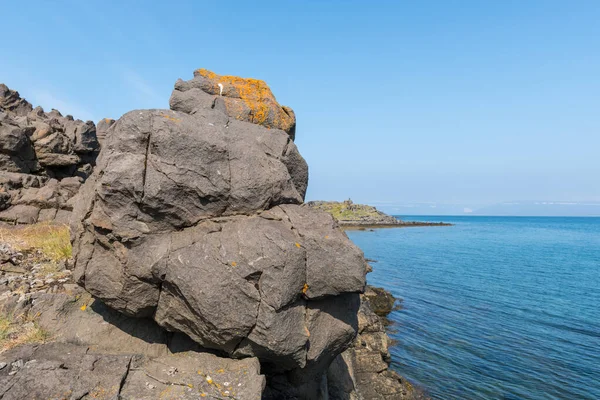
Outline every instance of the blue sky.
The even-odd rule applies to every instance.
[[[281,104],[293,106],[298,119],[297,144],[310,166],[309,199],[346,199],[390,208],[414,204],[449,205],[460,210],[504,202],[529,201],[600,202],[600,95],[600,2],[596,1],[350,1],[267,1],[253,2],[155,1],[3,1],[3,38],[0,42],[0,80],[34,103],[85,119],[116,118],[134,108],[166,108],[176,78],[191,79],[193,69],[204,67],[221,74],[231,74],[267,80]]]

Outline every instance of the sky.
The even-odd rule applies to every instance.
[[[281,104],[293,107],[297,117],[296,143],[311,168],[307,200],[351,200],[402,213],[466,213],[500,203],[549,202],[596,204],[600,216],[600,1],[509,0],[505,1],[322,1],[131,1],[0,1],[3,31],[0,47],[0,80],[35,104],[83,119],[117,118],[132,109],[165,108],[177,78],[190,79],[197,68],[206,68],[217,73],[262,79],[268,83]]]

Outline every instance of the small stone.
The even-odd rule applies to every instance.
[[[7,365],[7,363],[5,362],[0,362],[0,370],[4,369]]]

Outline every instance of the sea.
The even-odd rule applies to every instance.
[[[385,288],[401,300],[401,309],[390,313],[392,368],[407,379],[420,386],[434,399],[575,400],[600,400],[600,218],[556,217],[496,217],[398,216],[405,220],[454,223],[452,227],[434,227],[392,228],[346,232],[373,262],[374,271],[368,275],[368,284]]]

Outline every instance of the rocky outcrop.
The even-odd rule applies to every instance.
[[[395,300],[391,294],[383,289],[368,286],[365,294],[361,296],[361,303],[358,315],[359,327],[358,334],[351,347],[338,356],[332,363],[327,372],[328,393],[330,400],[386,400],[390,399],[421,400],[427,399],[424,393],[394,371],[390,369],[391,356],[388,349],[390,341],[385,328],[387,324],[386,317],[394,307]],[[373,305],[387,305],[382,308]]]
[[[309,207],[327,212],[332,215],[337,222],[345,229],[359,229],[385,227],[406,227],[429,226],[451,226],[452,224],[441,222],[404,221],[390,215],[384,213],[369,205],[355,204],[349,199],[343,202],[327,201],[311,201],[306,203]]]
[[[73,206],[72,199],[85,179],[90,175],[99,149],[95,126],[91,121],[76,120],[71,116],[62,116],[56,109],[47,113],[40,107],[34,108],[16,92],[0,83],[0,221],[15,223],[31,223],[47,220],[58,220],[66,223]]]
[[[265,377],[260,374],[260,364],[257,358],[238,360],[223,357],[201,348],[184,335],[167,333],[150,320],[133,320],[109,308],[79,288],[67,285],[58,293],[30,293],[26,302],[7,302],[3,304],[4,311],[17,317],[37,315],[36,323],[49,334],[50,343],[25,344],[0,354],[0,393],[3,399],[26,399],[49,398],[147,399],[171,398],[176,399],[221,399],[226,398],[260,400],[265,387]]]
[[[100,145],[102,145],[110,128],[114,125],[116,121],[114,119],[108,118],[102,118],[97,124],[96,129],[97,139]]]
[[[235,358],[258,357],[265,368],[274,373],[286,373],[297,387],[302,387],[303,398],[316,398],[321,379],[330,362],[352,342],[358,328],[357,315],[360,293],[364,290],[366,263],[360,250],[350,242],[329,214],[302,206],[308,179],[308,169],[289,134],[264,120],[233,115],[230,108],[213,106],[224,98],[205,88],[211,82],[224,83],[224,94],[254,98],[264,102],[270,90],[263,83],[238,93],[237,80],[199,73],[187,87],[179,80],[171,100],[172,110],[138,110],[127,113],[111,126],[95,170],[82,189],[74,213],[72,228],[75,280],[95,297],[127,316],[151,318],[168,331],[183,332],[203,347],[218,350]],[[186,100],[184,108],[177,100],[185,86],[191,91],[196,85],[202,90]]]
[[[115,121],[106,118],[98,123],[97,135],[104,148],[89,179],[98,144],[86,148],[82,137],[67,135],[67,123],[57,114],[38,112],[39,121],[27,118],[35,111],[13,91],[4,90],[0,130],[12,164],[30,169],[3,171],[0,201],[4,218],[17,223],[52,219],[74,207],[71,229],[74,259],[63,262],[35,253],[17,251],[8,244],[0,246],[0,327],[2,334],[0,357],[0,397],[8,399],[34,398],[211,399],[419,399],[410,384],[388,369],[390,358],[383,319],[394,306],[394,298],[383,290],[365,287],[365,274],[369,269],[360,250],[350,242],[329,213],[303,205],[309,170],[294,143],[295,118],[291,110],[278,105],[265,82],[217,75],[201,69],[190,82],[177,81],[171,100],[171,110],[136,110]],[[50,136],[72,140],[64,147],[44,147],[44,135],[36,136],[37,123],[53,114]],[[60,160],[74,160],[78,163],[62,165]]]
[[[0,246],[0,398],[5,399],[75,398],[124,399],[224,399],[224,398],[260,400],[265,387],[265,376],[260,374],[260,364],[258,358],[231,359],[202,348],[184,334],[167,332],[151,320],[130,318],[110,308],[73,283],[66,263],[49,260],[40,249],[16,250],[9,244],[3,242]],[[6,228],[1,232],[16,239],[33,234],[21,228]]]
[[[178,80],[170,100],[170,106],[172,110],[193,114],[202,109],[217,109],[236,120],[249,122],[269,128],[282,130],[286,132],[293,140],[295,136],[296,120],[293,110],[289,107],[279,105],[267,84],[261,80],[231,76],[221,76],[205,69],[194,70],[194,78],[188,81]]]

